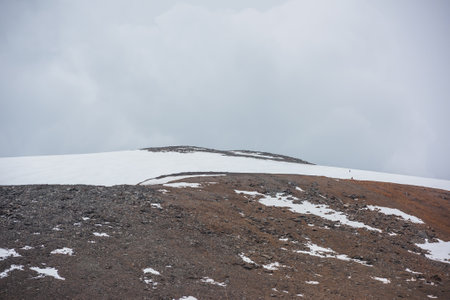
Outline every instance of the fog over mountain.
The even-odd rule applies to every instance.
[[[120,150],[169,145],[193,145],[222,149],[250,149],[294,156],[318,164],[450,179],[449,94],[450,60],[449,1],[226,1],[186,0],[182,1],[1,1],[0,10],[0,156],[78,153]]]

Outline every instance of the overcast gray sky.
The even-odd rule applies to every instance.
[[[378,0],[332,1],[235,0],[137,1],[43,1],[0,1],[0,156],[79,153],[131,149],[154,146],[186,144],[223,149],[251,149],[290,155],[320,164],[450,179],[450,17],[450,1]]]

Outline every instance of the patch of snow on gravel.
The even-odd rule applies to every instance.
[[[9,267],[9,268],[4,271],[0,273],[0,278],[4,278],[8,277],[8,273],[14,270],[23,270],[23,266],[21,265],[14,265],[14,264]]]
[[[14,249],[8,249],[0,248],[0,261],[4,260],[9,257],[20,257],[21,255],[17,253]]]
[[[318,257],[325,258],[334,258],[345,261],[350,261],[358,263],[367,266],[372,266],[370,265],[369,265],[365,262],[361,260],[351,258],[346,255],[342,254],[338,254],[333,250],[329,248],[325,248],[317,245],[310,242],[309,241],[306,245],[309,249],[309,251],[299,250],[294,250],[295,253],[300,253]]]
[[[31,246],[25,246],[19,249],[26,250],[30,250],[35,248]]]
[[[48,267],[46,268],[30,267],[30,269],[44,276],[50,276],[55,278],[56,279],[60,280],[64,280],[66,279],[60,276],[59,277],[58,271],[54,268]]]
[[[179,300],[196,300],[198,299],[192,296],[184,296],[178,299]],[[177,299],[172,299],[175,300]]]
[[[413,271],[408,268],[406,268],[405,271],[406,271],[413,274],[423,274],[421,272],[417,272]]]
[[[93,235],[99,237],[111,237],[106,233],[102,233],[94,232]]]
[[[259,195],[264,195],[260,193],[255,191],[247,191],[239,190],[235,190],[234,189],[235,193],[239,194],[243,194],[247,196],[250,196],[255,197]]]
[[[416,244],[416,246],[429,251],[429,254],[424,255],[429,259],[446,263],[450,263],[450,241],[446,242],[438,239],[438,242],[434,243],[430,243],[427,239],[424,244]]]
[[[429,298],[435,299],[439,297],[432,295],[431,295],[427,295],[428,299]]]
[[[72,256],[73,254],[73,249],[65,247],[60,249],[56,249],[52,251],[51,250],[51,254],[60,254]]]
[[[272,263],[265,265],[263,265],[263,269],[264,268],[268,270],[278,270],[279,267],[285,267],[285,266],[280,264],[277,262],[273,263]]]
[[[215,285],[223,287],[226,287],[226,283],[222,282],[218,282],[208,277],[204,277],[201,279],[201,283],[202,282]]]
[[[51,229],[54,231],[61,231],[63,230],[59,227],[62,225],[58,225],[55,227]]]
[[[256,263],[242,253],[240,254],[239,255],[243,261],[250,264],[255,264],[256,266]]]
[[[151,206],[155,208],[162,209],[162,206],[158,203],[151,203]]]
[[[367,209],[374,211],[378,211],[386,215],[393,215],[401,218],[408,221],[419,224],[424,224],[424,222],[420,219],[414,216],[405,213],[400,210],[393,208],[384,207],[380,206],[367,205]]]
[[[305,281],[306,284],[316,285],[320,283],[317,281]]]
[[[184,188],[188,187],[193,188],[200,188],[201,186],[201,184],[199,183],[195,183],[181,182],[178,182],[174,183],[169,183],[162,185],[166,187],[179,188]]]
[[[304,200],[300,203],[294,203],[295,200],[299,200],[298,198],[291,196],[286,196],[281,193],[277,193],[275,197],[268,195],[258,194],[263,197],[258,200],[261,204],[268,206],[283,207],[289,208],[292,212],[304,214],[310,214],[315,215],[328,220],[333,221],[356,228],[365,228],[369,230],[375,231],[382,232],[380,229],[374,228],[363,223],[349,220],[346,215],[341,212],[336,211],[323,204],[314,204],[308,201]]]
[[[372,279],[382,282],[384,284],[389,284],[391,281],[390,280],[386,278],[376,277],[371,277]]]
[[[160,272],[159,272],[152,268],[148,267],[148,268],[143,269],[144,274],[145,274],[149,273],[155,275],[160,275]]]
[[[297,190],[301,192],[305,192],[304,191],[302,188],[298,187],[296,187],[296,191]]]

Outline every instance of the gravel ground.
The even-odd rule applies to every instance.
[[[190,178],[181,181],[200,184],[200,188],[160,186],[116,186],[110,187],[69,185],[0,186],[0,295],[1,299],[51,299],[55,298],[88,299],[178,299],[184,296],[193,296],[199,299],[262,299],[272,297],[291,299],[429,299],[428,295],[442,299],[450,299],[449,264],[428,259],[425,251],[415,245],[428,240],[450,240],[449,195],[447,191],[391,184],[288,175],[228,174],[227,176]],[[355,228],[305,213],[295,213],[286,208],[265,206],[259,202],[261,196],[241,195],[234,190],[253,191],[266,195],[282,195],[300,203],[306,201],[345,213],[349,220],[362,223],[382,231]],[[422,219],[426,224],[418,224],[365,209],[368,204],[396,208]],[[312,245],[333,249],[334,254],[324,255],[311,255]],[[347,260],[337,259],[336,254],[346,255]]]

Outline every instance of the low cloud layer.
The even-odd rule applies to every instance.
[[[320,164],[450,179],[450,139],[448,114],[450,110],[450,38],[448,13],[450,6],[446,1],[227,1],[222,4],[193,1],[3,1],[0,6],[0,156],[75,153],[129,149],[154,146],[185,144],[227,149],[253,149],[291,155]]]

